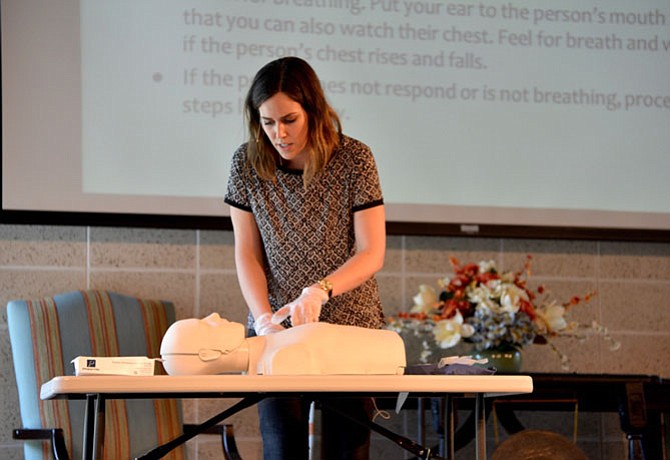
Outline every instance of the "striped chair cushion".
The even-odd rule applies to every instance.
[[[84,401],[40,401],[39,394],[41,385],[55,376],[72,375],[74,370],[70,361],[77,356],[138,356],[159,357],[160,341],[167,328],[175,319],[174,305],[170,302],[140,299],[106,291],[89,290],[72,292],[32,301],[13,301],[8,304],[8,322],[18,387],[23,428],[62,428],[71,458],[81,458],[84,419]],[[106,408],[105,459],[113,460],[137,457],[159,444],[166,442],[181,434],[181,413],[176,400],[108,400]],[[25,460],[51,457],[48,444],[40,441],[25,442]],[[167,458],[183,459],[183,449],[177,449]]]

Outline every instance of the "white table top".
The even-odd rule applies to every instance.
[[[480,393],[486,396],[509,394],[531,393],[534,389],[531,376],[493,375],[306,375],[302,376],[276,375],[213,375],[181,376],[99,376],[70,376],[56,377],[41,386],[41,399],[50,399],[82,396],[88,394],[109,394],[139,397],[145,393],[155,396],[183,393],[194,398],[215,393],[225,396],[235,397],[244,394],[271,392],[278,393],[319,393],[354,392],[375,394],[405,392],[416,393]]]

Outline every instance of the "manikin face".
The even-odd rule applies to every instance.
[[[168,328],[161,342],[160,353],[163,360],[163,366],[170,375],[188,375],[213,374],[246,371],[248,366],[248,349],[245,345],[244,327],[241,323],[230,322],[220,317],[216,312],[203,319],[197,319],[193,318],[177,321]]]
[[[208,351],[216,351],[220,352],[231,351],[240,346],[244,339],[244,327],[239,323],[231,322],[222,318],[217,313],[213,313],[202,319],[192,318],[178,321],[171,325],[164,337],[161,347],[161,353],[181,353],[202,354]]]
[[[289,97],[284,93],[280,92],[269,98],[259,107],[260,121],[264,131],[283,160],[285,166],[292,169],[303,169],[308,155],[308,116],[300,104]]]

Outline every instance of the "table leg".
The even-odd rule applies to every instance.
[[[476,460],[487,460],[486,451],[486,421],[484,397],[482,393],[477,393],[476,396],[475,406],[476,418]]]
[[[83,439],[82,460],[91,460],[93,457],[94,429],[95,423],[95,405],[96,395],[92,394],[87,394],[86,399],[84,419],[84,428]]]
[[[444,399],[443,419],[444,439],[444,452],[441,453],[447,460],[454,460],[455,456],[455,443],[454,439],[455,433],[455,427],[454,429],[455,422],[454,405],[452,397],[450,395],[446,395]]]
[[[387,438],[402,448],[410,452],[420,459],[446,460],[439,456],[432,453],[430,448],[427,448],[405,437],[391,431],[375,423],[370,420],[357,418],[341,410],[333,404],[322,401],[320,401],[322,409],[331,411],[354,422],[364,426]]]
[[[162,458],[175,448],[222,421],[246,408],[254,405],[266,397],[264,395],[258,394],[258,395],[246,397],[227,409],[214,416],[202,423],[193,427],[186,432],[174,439],[164,444],[159,446],[147,453],[141,456],[136,458],[136,460],[152,460]]]
[[[103,395],[98,394],[97,399],[95,415],[94,433],[93,454],[93,460],[102,460],[103,457],[105,426],[105,407],[106,401]]]
[[[425,446],[425,400],[422,396],[417,399],[417,435],[418,443]]]

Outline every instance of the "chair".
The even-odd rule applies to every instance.
[[[174,305],[168,301],[146,300],[106,291],[89,290],[64,293],[36,300],[17,300],[8,302],[7,317],[23,427],[13,431],[13,438],[24,440],[25,460],[54,458],[58,459],[81,458],[83,445],[84,401],[39,400],[40,385],[54,377],[74,374],[74,369],[70,362],[77,356],[137,356],[158,357],[161,340],[167,328],[175,319]],[[105,459],[134,458],[180,435],[183,431],[181,410],[177,400],[108,400],[105,423]],[[225,459],[238,458],[231,426],[217,426],[215,431],[222,436]],[[180,446],[164,458],[184,459],[184,448]]]

